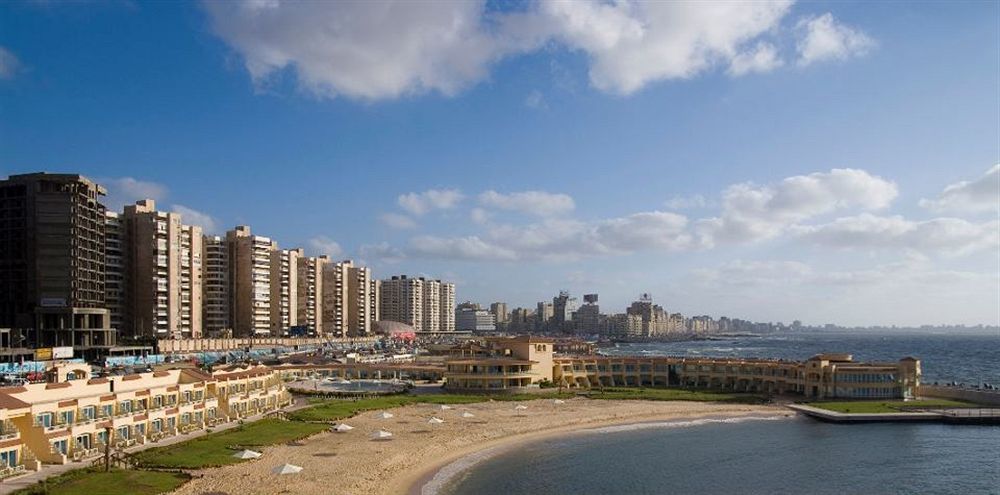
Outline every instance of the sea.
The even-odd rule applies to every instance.
[[[885,423],[844,425],[824,423],[805,418],[752,417],[684,420],[600,428],[529,443],[464,462],[463,469],[453,469],[452,476],[425,493],[451,495],[732,494],[1000,494],[1000,426]],[[628,344],[602,350],[609,354],[758,357],[804,359],[821,352],[845,352],[862,361],[894,361],[907,355],[922,359],[924,382],[1000,383],[1000,335],[964,334],[824,332],[809,334],[781,334],[708,341]]]

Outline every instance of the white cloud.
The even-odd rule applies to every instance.
[[[676,196],[664,202],[664,206],[670,209],[676,210],[685,209],[703,208],[710,205],[710,203],[701,193],[689,196]]]
[[[981,177],[972,181],[962,181],[946,186],[936,200],[922,199],[919,204],[924,207],[937,212],[992,212],[997,213],[1000,209],[1000,163],[991,168]]]
[[[911,249],[955,255],[967,254],[984,250],[1000,248],[1000,221],[993,221],[976,224],[960,218],[937,218],[924,221],[909,220],[897,215],[884,217],[866,213],[856,216],[839,218],[827,224],[811,226],[797,226],[792,230],[802,239],[819,245],[848,248],[874,248]]]
[[[519,38],[504,34],[506,17],[485,15],[485,1],[425,2],[383,0],[379,1],[268,2],[202,2],[210,16],[214,32],[241,55],[253,79],[259,83],[289,68],[294,70],[302,87],[317,95],[333,97],[338,95],[370,100],[434,91],[449,95],[487,77],[490,63],[520,48]]]
[[[477,207],[478,208],[473,208],[470,212],[470,218],[473,222],[477,224],[484,225],[489,222],[490,217],[489,213],[485,210]]]
[[[464,260],[487,260],[494,261],[501,260],[512,261],[518,259],[517,254],[501,247],[484,241],[476,236],[446,238],[433,236],[417,236],[410,240],[410,249],[416,255],[436,258]]]
[[[13,78],[20,68],[21,64],[18,58],[10,51],[4,47],[0,45],[0,79],[8,79]]]
[[[406,258],[405,253],[384,241],[379,243],[362,245],[359,250],[359,254],[363,260],[360,264],[365,264],[365,261],[374,261],[391,264],[397,263]]]
[[[326,255],[335,260],[336,260],[344,256],[344,252],[339,243],[326,236],[318,236],[309,240],[308,243],[311,250],[315,255]]]
[[[751,73],[764,73],[769,72],[783,65],[783,62],[778,55],[777,50],[774,45],[766,42],[760,42],[753,49],[738,53],[732,58],[727,73],[733,76],[740,76]]]
[[[538,109],[547,108],[547,105],[544,96],[541,91],[535,89],[530,92],[526,97],[524,101],[525,106],[532,109]]]
[[[459,190],[451,189],[446,189],[444,190],[429,190],[419,193],[413,192],[401,195],[396,199],[399,206],[413,215],[420,216],[436,209],[450,209],[456,206],[464,197]]]
[[[385,213],[379,216],[379,220],[384,224],[390,227],[398,229],[415,229],[418,225],[413,219],[408,216],[396,213]]]
[[[574,199],[566,194],[552,193],[541,191],[528,191],[505,194],[490,190],[479,194],[479,204],[489,207],[545,217],[571,212],[575,207]]]
[[[799,55],[798,64],[803,67],[817,62],[829,60],[845,60],[852,57],[864,55],[877,44],[874,40],[861,31],[838,23],[829,12],[817,17],[804,18],[797,23],[797,28],[803,36],[797,43],[797,50]]]
[[[360,2],[247,1],[239,2],[202,2],[216,35],[238,53],[255,83],[261,85],[288,71],[294,73],[302,89],[321,97],[343,96],[370,101],[431,92],[452,95],[489,77],[491,66],[502,58],[555,47],[583,53],[588,58],[590,84],[603,91],[626,95],[658,81],[691,78],[717,67],[725,67],[732,76],[772,70],[782,64],[774,43],[767,40],[783,34],[778,28],[792,6],[791,0],[685,2],[630,0],[530,1],[517,8],[504,10],[489,7],[486,0],[450,2],[417,2],[402,0]],[[828,14],[801,21],[800,64],[845,57],[863,52],[873,43],[865,34],[837,23]],[[540,93],[532,92],[525,103],[534,108],[545,104]]]
[[[606,3],[594,1],[542,2],[541,10],[555,27],[555,37],[571,48],[585,52],[591,60],[590,75],[591,83],[599,89],[617,94],[630,94],[655,81],[691,78],[719,64],[728,65],[740,51],[742,46],[776,27],[792,5],[790,1],[738,2],[626,2]]]
[[[103,202],[109,210],[119,212],[127,205],[133,204],[137,201],[144,199],[151,199],[158,201],[166,197],[168,193],[168,188],[160,183],[138,180],[131,177],[121,177],[119,178],[98,178],[94,181],[106,187],[108,193]]]
[[[446,259],[460,259],[486,261],[537,260],[565,261],[594,256],[625,254],[647,251],[674,251],[692,248],[692,237],[684,231],[687,220],[684,216],[673,213],[653,211],[634,214],[590,223],[573,220],[546,219],[541,222],[524,226],[502,225],[491,227],[482,235],[452,237],[422,236],[413,239],[410,247],[419,256]]]
[[[789,177],[773,185],[760,186],[750,183],[737,184],[729,187],[723,193],[721,217],[700,220],[695,227],[704,243],[710,245],[719,241],[742,242],[771,238],[780,234],[788,227],[819,215],[849,208],[859,208],[865,210],[877,210],[887,207],[898,194],[897,186],[892,182],[859,169],[834,169],[828,172]]]
[[[208,214],[180,204],[174,204],[170,207],[172,211],[181,215],[183,223],[201,227],[204,234],[215,234],[219,233],[218,227],[218,223],[215,218]]]

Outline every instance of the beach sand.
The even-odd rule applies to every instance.
[[[198,471],[194,479],[175,492],[179,494],[336,494],[340,495],[415,494],[438,470],[452,462],[480,451],[500,452],[522,443],[577,430],[624,424],[667,421],[705,417],[730,417],[752,415],[791,415],[786,409],[776,407],[693,402],[611,401],[576,398],[559,405],[548,399],[520,402],[489,402],[456,406],[451,410],[440,410],[437,405],[423,404],[392,409],[392,419],[377,419],[378,411],[371,411],[345,421],[356,429],[346,433],[324,432],[297,443],[265,448],[260,459],[220,468]],[[299,474],[279,476],[271,473],[271,469],[286,462],[305,468]],[[394,435],[389,441],[372,441],[370,435],[381,428]],[[431,416],[445,420],[444,424],[427,424]],[[475,415],[472,419],[460,417],[465,410]],[[518,404],[527,406],[527,410],[514,410]]]

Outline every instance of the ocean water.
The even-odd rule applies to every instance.
[[[438,492],[442,495],[564,495],[728,493],[733,494],[1000,494],[1000,427],[929,424],[884,424],[834,425],[801,418],[773,420],[686,421],[593,430],[556,439],[526,444],[484,460],[446,482]]]
[[[986,383],[1000,385],[1000,334],[940,334],[893,332],[867,333],[839,331],[835,332],[795,333],[782,333],[756,338],[745,337],[721,340],[661,343],[621,344],[617,347],[602,349],[606,354],[776,358],[802,360],[819,353],[850,353],[859,361],[895,361],[906,356],[921,358],[924,383],[954,381],[967,384]]]

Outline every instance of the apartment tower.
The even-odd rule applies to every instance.
[[[232,327],[230,318],[229,283],[229,257],[225,238],[220,236],[204,236],[202,248],[203,272],[203,287],[202,314],[203,334],[207,337],[221,337],[231,333]]]
[[[297,265],[297,324],[308,329],[309,331],[319,333],[323,332],[323,275],[325,266],[330,262],[327,256],[309,257],[300,256]]]
[[[274,244],[270,238],[251,234],[249,226],[238,226],[225,234],[230,267],[229,293],[231,321],[234,337],[261,336],[271,335],[271,253],[274,249]]]
[[[297,295],[298,287],[298,262],[302,254],[302,249],[290,250],[278,249],[276,243],[271,252],[271,288],[270,292],[271,334],[275,336],[285,335],[290,327],[298,326],[298,299]]]
[[[121,222],[124,227],[125,308],[122,312],[122,334],[137,337],[164,339],[200,338],[202,334],[202,232],[200,227],[183,224],[180,214],[157,210],[154,200],[146,199],[125,207]]]
[[[115,346],[116,340],[105,298],[105,207],[101,202],[105,189],[82,175],[34,173],[11,176],[0,182],[0,327],[31,331],[25,337],[33,346],[72,346],[84,352]]]

